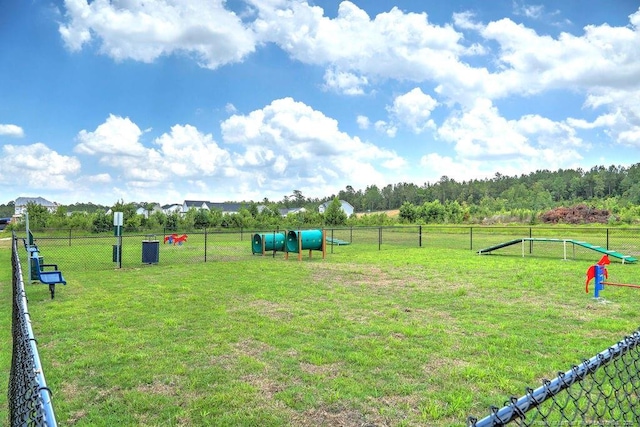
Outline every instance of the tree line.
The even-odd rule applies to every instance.
[[[557,207],[584,204],[610,212],[610,225],[638,223],[640,215],[640,162],[629,167],[617,166],[596,166],[588,170],[579,169],[541,170],[518,176],[507,176],[497,173],[491,178],[459,182],[444,175],[437,182],[420,185],[403,182],[380,188],[374,184],[358,191],[348,184],[345,189],[324,198],[307,198],[298,190],[278,201],[242,202],[243,207],[235,214],[224,214],[220,211],[192,209],[184,214],[168,214],[153,212],[147,215],[136,215],[136,209],[141,206],[153,207],[153,203],[126,203],[120,201],[111,206],[111,210],[125,212],[125,229],[135,230],[165,228],[204,228],[211,227],[250,228],[355,225],[428,224],[501,223],[508,222],[533,223],[539,221],[542,213]],[[112,219],[106,212],[108,208],[89,203],[59,207],[55,214],[29,205],[30,220],[43,228],[76,228],[102,232],[112,227]],[[349,202],[358,214],[347,218],[339,208],[339,199]],[[282,217],[280,208],[305,207],[305,211]],[[12,202],[0,206],[0,217],[13,215],[13,206]],[[318,212],[319,204],[330,201],[330,208],[323,214]],[[398,214],[391,216],[380,212],[398,209]]]

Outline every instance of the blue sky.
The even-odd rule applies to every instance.
[[[640,144],[640,7],[637,1],[434,1],[228,0],[96,0],[36,1],[0,2],[0,204],[22,197],[43,197],[62,204],[89,202],[111,205],[117,201],[179,203],[184,200],[235,201],[280,200],[298,190],[306,197],[329,197],[350,185],[356,189],[406,182],[434,183],[444,176],[460,181],[549,170],[637,164]]]

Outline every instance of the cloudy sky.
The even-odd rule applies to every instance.
[[[435,182],[445,175],[458,181],[527,173],[535,170],[635,164],[640,161],[640,7],[637,0],[496,1],[438,0],[352,1],[308,0],[34,0],[0,2],[0,204],[22,196],[41,196],[60,203],[90,202],[111,205],[117,201],[171,203],[191,199],[214,201],[280,200],[298,189],[306,197],[329,197],[349,185],[356,189],[405,182]]]

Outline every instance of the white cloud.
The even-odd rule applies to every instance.
[[[178,53],[186,53],[194,56],[201,66],[213,69],[228,63],[238,62],[255,50],[254,34],[242,24],[240,17],[226,9],[224,0],[162,0],[147,2],[140,0],[132,0],[113,2],[106,0],[65,0],[65,22],[58,28],[68,50],[78,51],[91,42],[93,38],[100,40],[100,51],[116,60],[131,59],[146,62],[151,62],[163,55]]]
[[[243,115],[234,115],[220,125],[225,143],[242,146],[234,156],[234,162],[240,170],[240,180],[254,182],[256,187],[261,187],[268,181],[270,186],[283,191],[291,191],[293,184],[306,195],[315,196],[330,194],[340,187],[359,184],[366,186],[375,181],[384,182],[383,169],[400,167],[404,161],[393,152],[383,149],[340,131],[337,121],[301,102],[288,98],[276,100],[262,109]]]
[[[225,106],[225,111],[228,113],[233,114],[237,112],[237,108],[231,103],[227,103]]]
[[[521,15],[529,18],[536,19],[540,18],[544,13],[545,9],[543,5],[520,4],[514,1],[513,5],[514,15]]]
[[[93,183],[104,184],[112,182],[112,177],[107,173],[99,173],[101,174],[91,175],[84,178],[87,180]]]
[[[472,108],[460,114],[455,114],[448,118],[438,130],[438,134],[441,139],[453,143],[458,158],[462,159],[509,162],[526,165],[562,164],[560,160],[572,162],[581,158],[573,147],[583,147],[583,141],[577,137],[573,128],[567,123],[557,122],[535,115],[524,116],[517,120],[508,120],[501,116],[497,108],[488,99],[479,99]],[[563,154],[568,157],[562,159]]]
[[[358,76],[349,72],[345,72],[333,69],[328,69],[325,73],[324,77],[325,83],[324,88],[328,90],[332,90],[336,92],[348,95],[364,95],[364,89],[368,84],[368,80],[366,77]]]
[[[379,120],[374,123],[374,127],[378,132],[386,134],[388,137],[393,138],[396,136],[397,132],[397,127],[392,123],[381,120]]]
[[[12,124],[0,124],[0,136],[3,135],[20,138],[24,136],[24,132],[22,128],[16,125]]]
[[[162,166],[162,171],[166,170],[169,174],[181,177],[206,176],[223,175],[227,173],[226,169],[230,164],[230,154],[225,150],[220,148],[214,140],[211,134],[204,134],[198,131],[193,125],[174,125],[169,133],[165,133],[154,141],[160,147],[158,155],[159,159],[158,164]]]
[[[124,182],[124,188],[112,189],[111,193],[126,192],[130,196],[139,195],[144,199],[160,191],[180,193],[183,183],[190,182],[191,191],[182,189],[181,198],[188,198],[187,194],[218,194],[221,198],[239,200],[260,200],[266,197],[279,198],[295,189],[299,189],[308,197],[321,197],[347,185],[369,185],[373,182],[381,184],[386,182],[385,173],[394,173],[406,166],[406,161],[390,150],[386,150],[347,134],[339,129],[338,122],[305,104],[285,97],[246,115],[234,114],[221,124],[224,146],[219,146],[210,134],[204,134],[192,125],[175,125],[166,133],[153,140],[150,148],[141,141],[143,134],[138,125],[129,119],[111,115],[93,131],[82,130],[78,134],[76,152],[94,157],[109,169],[102,174],[91,176],[90,181],[99,183]]]
[[[265,41],[274,42],[296,59],[309,64],[329,65],[345,73],[353,73],[361,78],[374,76],[422,81],[442,77],[459,67],[458,56],[465,53],[465,47],[460,44],[462,35],[449,26],[441,26],[430,24],[426,13],[406,13],[395,7],[388,12],[378,14],[373,18],[350,1],[341,1],[336,19],[325,18],[323,8],[296,1],[282,1],[275,4],[271,2],[258,2],[259,17],[254,23],[256,33]]]
[[[140,139],[143,134],[139,127],[128,118],[110,115],[104,123],[100,125],[92,133],[85,130],[80,131],[77,137],[79,143],[74,150],[79,153],[97,156],[102,164],[119,170],[119,174],[133,180],[137,186],[170,181],[174,178],[201,176],[225,175],[230,161],[229,153],[219,147],[210,134],[203,134],[191,125],[174,125],[169,133],[164,133],[153,142],[159,148],[149,148],[144,146]]]
[[[359,128],[365,130],[369,128],[370,126],[370,122],[369,118],[363,115],[358,115],[356,119]]]
[[[588,121],[584,119],[572,118],[567,118],[567,123],[575,128],[586,129],[594,129],[601,128],[611,138],[614,143],[625,145],[640,146],[640,141],[637,137],[640,130],[640,90],[611,90],[599,95],[594,94],[588,97],[585,105],[594,109],[601,107],[605,107],[608,111],[598,116],[592,121]]]
[[[396,97],[393,104],[388,110],[396,120],[410,128],[416,134],[420,133],[429,128],[435,128],[435,123],[430,118],[432,112],[439,103],[435,99],[428,95],[423,93],[420,88],[415,88],[408,93]]]
[[[121,156],[125,156],[142,158],[147,155],[147,149],[138,141],[142,133],[139,127],[128,118],[124,118],[112,115],[110,115],[105,122],[97,127],[95,131],[89,132],[85,130],[80,131],[76,138],[79,143],[74,147],[77,153],[93,155],[97,154],[115,158]]]
[[[0,183],[20,186],[25,182],[29,182],[29,188],[53,190],[67,190],[73,186],[71,179],[80,172],[80,163],[77,158],[60,154],[52,150],[42,143],[36,143],[24,146],[4,145],[2,149],[3,166],[0,170]]]

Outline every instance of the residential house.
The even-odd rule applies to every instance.
[[[27,204],[31,203],[46,207],[49,212],[54,213],[58,209],[58,204],[49,201],[41,197],[18,197],[15,201],[14,214],[14,218],[18,218],[22,216],[27,210]]]
[[[204,201],[200,201],[186,200],[183,203],[181,212],[184,213],[188,212],[191,208],[194,208],[199,210],[202,209],[210,210],[209,206],[207,205],[211,202]]]
[[[182,206],[182,213],[186,213],[189,209],[194,208],[200,210],[200,209],[213,210],[218,210],[225,214],[233,214],[238,213],[241,208],[246,207],[246,203],[224,203],[204,201],[195,201],[185,200]]]
[[[294,214],[306,212],[306,210],[303,206],[299,208],[283,208],[279,209],[279,212],[282,217],[286,217],[291,214],[292,215]]]
[[[341,208],[344,213],[349,217],[354,213],[354,207],[349,203],[343,200],[340,200]],[[332,202],[332,200],[328,201],[321,204],[318,209],[319,213],[324,213],[328,207]]]
[[[214,209],[219,210],[224,214],[233,214],[238,213],[241,208],[245,207],[245,204],[241,203],[221,203],[209,202],[209,209],[212,210]]]
[[[162,212],[166,215],[170,215],[174,213],[180,213],[182,210],[183,205],[179,204],[168,204],[162,206]]]
[[[159,204],[155,203],[157,204],[153,204],[152,208],[147,210],[146,205],[142,206],[140,206],[136,209],[136,213],[137,215],[141,215],[147,218],[155,212],[161,212],[162,214],[163,210],[162,208]]]

